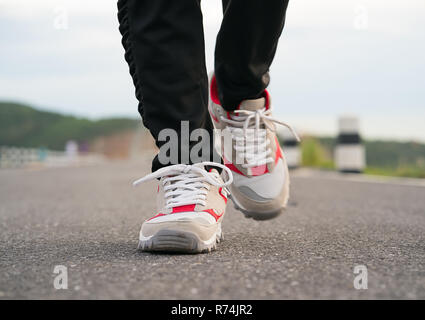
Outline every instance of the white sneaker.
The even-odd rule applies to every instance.
[[[271,117],[271,106],[269,93],[265,90],[263,98],[242,101],[236,110],[232,112],[226,111],[220,104],[214,75],[210,79],[209,111],[216,129],[225,130],[229,133],[230,138],[226,140],[222,134],[221,145],[221,150],[217,150],[221,155],[225,165],[233,171],[233,183],[229,188],[235,207],[244,213],[246,217],[251,217],[257,220],[270,219],[280,214],[286,206],[289,198],[289,173],[285,158],[280,147],[275,131],[275,123],[287,126],[298,140],[300,140],[294,130],[288,124]]]
[[[160,178],[158,186],[157,199],[158,213],[144,222],[140,230],[139,247],[142,251],[160,251],[193,253],[210,252],[216,248],[216,243],[223,239],[223,234],[221,228],[221,222],[225,213],[225,209],[229,192],[226,188],[232,181],[232,172],[226,167],[220,164],[211,162],[205,162],[192,165],[179,164],[162,168],[134,182],[134,186],[149,180]],[[227,182],[223,181],[217,170],[212,167],[220,167],[227,173]],[[205,170],[205,166],[211,167],[209,172]]]

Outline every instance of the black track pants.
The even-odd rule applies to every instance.
[[[207,110],[208,96],[208,82],[205,65],[204,40],[200,0],[118,0],[118,15],[125,54],[134,83],[139,104],[138,108],[144,123],[155,139],[158,148],[166,142],[158,141],[159,132],[165,128],[174,129],[180,137],[182,121],[188,121],[190,131],[199,128],[204,128],[209,132],[212,140],[212,124]],[[274,57],[279,37],[283,28],[288,0],[223,0],[224,15],[220,31],[217,37],[215,56],[215,71],[221,104],[229,111],[234,109],[242,100],[259,97],[270,82],[268,71]],[[151,169],[154,171],[163,166],[156,156]],[[186,157],[179,157],[179,162],[187,162]],[[204,159],[211,160],[212,150]]]

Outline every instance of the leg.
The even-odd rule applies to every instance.
[[[280,35],[284,26],[286,9],[288,4],[288,0],[269,0],[265,1],[251,0],[223,0],[224,18],[217,39],[215,54],[215,68],[219,97],[223,107],[230,111],[235,109],[242,100],[259,98],[269,83],[269,68],[274,57]]]
[[[175,1],[157,0],[153,1],[143,0],[118,0],[120,30],[123,37],[122,42],[126,52],[125,57],[129,65],[136,90],[136,96],[139,101],[139,111],[143,119],[143,123],[150,131],[159,147],[165,143],[158,141],[159,132],[164,128],[174,129],[181,138],[181,121],[189,121],[190,131],[199,128],[208,129],[212,140],[212,124],[207,110],[208,84],[205,63],[203,27],[199,0],[183,0]],[[153,172],[163,166],[156,155],[152,165]],[[179,162],[185,162],[182,158],[179,146]]]
[[[231,132],[231,140],[222,143],[222,154],[225,165],[233,172],[233,182],[229,188],[233,204],[248,217],[258,220],[264,220],[274,218],[283,212],[289,199],[289,175],[285,157],[279,145],[274,127],[278,124],[286,126],[293,131],[289,125],[272,117],[271,100],[266,88],[269,82],[268,72],[276,51],[278,40],[284,25],[287,0],[223,0],[224,16],[221,28],[217,38],[215,58],[215,77],[211,81],[210,111],[216,127]]]

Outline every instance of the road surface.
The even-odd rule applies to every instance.
[[[350,299],[425,298],[425,188],[420,186],[358,181],[320,174],[292,173],[292,195],[287,213],[274,220],[261,222],[246,219],[229,204],[224,223],[225,240],[212,254],[190,255],[176,255],[141,253],[136,250],[138,233],[141,222],[155,213],[155,183],[151,182],[138,188],[131,187],[131,182],[148,172],[150,166],[148,158],[137,162],[118,162],[75,168],[57,168],[37,171],[19,170],[0,170],[0,299],[110,299],[305,299]],[[353,285],[355,275],[352,271],[356,265],[366,265],[368,273],[368,290],[356,290]],[[53,271],[56,265],[66,266],[68,274],[68,290],[58,290],[53,287],[55,275]]]

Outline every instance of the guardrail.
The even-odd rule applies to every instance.
[[[49,150],[44,148],[25,148],[4,146],[0,146],[0,169],[9,168],[47,167],[58,167],[79,165],[97,163],[104,160],[104,156],[90,153],[80,154],[67,154],[66,152]]]

